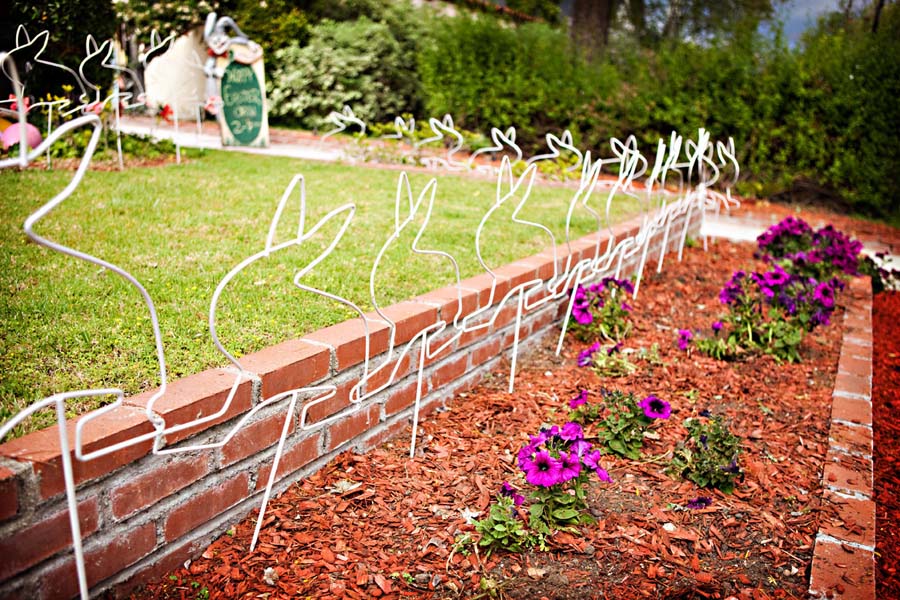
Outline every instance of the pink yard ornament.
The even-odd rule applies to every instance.
[[[13,123],[2,132],[2,145],[4,150],[8,150],[13,146],[21,141],[21,125],[18,123]],[[35,148],[41,144],[43,138],[39,130],[34,126],[26,122],[24,126],[25,132],[25,138],[28,148]]]

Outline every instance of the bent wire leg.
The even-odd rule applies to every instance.
[[[410,454],[410,458],[414,458],[417,436],[418,420],[422,394],[422,385],[424,372],[424,368],[427,356],[428,336],[428,332],[424,331],[422,338],[417,375],[416,394],[414,407],[411,439]]]
[[[250,552],[253,552],[257,543],[263,522],[266,509],[277,474],[291,422],[294,416],[298,393],[296,391],[292,393],[291,400],[287,409],[281,434],[276,450],[271,469],[264,493],[252,539],[250,548]]]
[[[524,312],[524,288],[521,288],[518,294],[516,317],[514,325],[514,334],[508,390],[509,394],[514,391],[514,384],[516,372],[518,349],[520,338],[520,332],[523,310]]]

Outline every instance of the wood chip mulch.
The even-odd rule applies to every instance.
[[[624,347],[636,349],[658,344],[662,364],[639,363],[642,368],[625,378],[603,378],[575,364],[576,354],[588,344],[569,341],[561,357],[554,356],[555,339],[549,338],[522,360],[514,394],[506,393],[506,374],[502,369],[480,387],[453,402],[450,409],[422,420],[418,456],[408,459],[408,434],[366,455],[342,454],[320,472],[297,484],[270,503],[257,551],[248,553],[254,514],[223,536],[185,568],[134,594],[134,598],[196,598],[203,588],[217,598],[459,598],[709,598],[753,600],[806,597],[814,537],[820,521],[820,486],[843,315],[836,312],[833,325],[807,335],[801,364],[779,364],[767,356],[729,364],[676,348],[677,329],[703,330],[706,335],[719,310],[718,291],[734,269],[753,267],[753,246],[716,243],[709,250],[687,249],[682,264],[669,255],[661,276],[655,274],[655,260],[633,304],[635,326]],[[488,556],[461,541],[477,536],[466,518],[483,514],[504,481],[521,484],[515,454],[542,425],[565,423],[568,401],[584,387],[597,402],[601,388],[632,391],[640,397],[652,393],[672,403],[673,415],[655,429],[659,439],[646,439],[641,462],[606,456],[604,462],[615,482],[593,484],[589,503],[597,523],[583,528],[583,535],[555,534],[549,552],[498,553]],[[705,410],[724,416],[742,440],[744,479],[730,496],[670,477],[665,471],[673,446],[688,434],[681,422]],[[698,495],[712,498],[711,507],[695,510],[685,508]]]
[[[900,521],[900,421],[897,416],[900,405],[900,291],[878,294],[873,301],[873,329],[875,333],[873,347],[874,468],[876,511],[876,592],[877,598],[900,598],[900,577],[897,572],[900,561],[900,532],[896,526]]]

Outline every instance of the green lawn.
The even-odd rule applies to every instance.
[[[146,286],[158,309],[170,379],[225,364],[210,340],[206,319],[211,295],[221,278],[239,261],[262,249],[277,202],[294,173],[306,176],[308,227],[334,207],[353,201],[359,209],[339,247],[304,280],[369,308],[368,271],[392,224],[398,172],[220,152],[195,153],[187,164],[113,172],[89,172],[74,196],[40,222],[35,230],[45,237],[105,259],[128,270]],[[0,200],[4,216],[0,238],[0,374],[0,423],[33,401],[59,391],[104,386],[120,387],[130,394],[159,385],[149,318],[137,291],[113,274],[30,243],[22,231],[24,218],[69,182],[73,172],[33,170],[0,172]],[[334,222],[304,247],[275,255],[243,272],[225,291],[219,309],[219,338],[237,357],[354,316],[341,306],[295,288],[292,275],[331,240],[338,227]],[[481,272],[474,253],[474,231],[485,210],[495,201],[494,182],[441,174],[431,224],[419,245],[449,252],[457,258],[464,278]],[[387,256],[380,269],[379,302],[384,306],[452,282],[452,270],[443,258],[413,256],[401,249]],[[512,202],[491,221],[505,226],[488,228],[485,233],[487,261],[495,267],[541,250],[549,242],[528,227],[508,227]],[[565,210],[574,190],[536,185],[521,217],[546,224],[562,240]],[[296,231],[298,202],[292,202],[281,219],[279,241]],[[638,211],[637,201],[624,198],[614,203],[615,221]],[[591,232],[593,225],[585,213],[573,223],[576,236]],[[418,173],[409,177],[416,194],[431,177]],[[29,430],[48,424],[51,417],[34,418]]]

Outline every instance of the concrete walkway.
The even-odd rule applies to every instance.
[[[255,148],[243,146],[223,146],[220,136],[216,133],[210,133],[207,127],[198,132],[195,122],[184,122],[177,132],[170,125],[157,126],[146,120],[128,119],[122,121],[120,129],[123,133],[146,136],[156,139],[164,139],[172,141],[182,147],[242,152],[261,155],[278,156],[310,160],[334,162],[346,158],[345,154],[339,149],[326,147],[312,143],[292,143],[274,142],[264,148]]]

